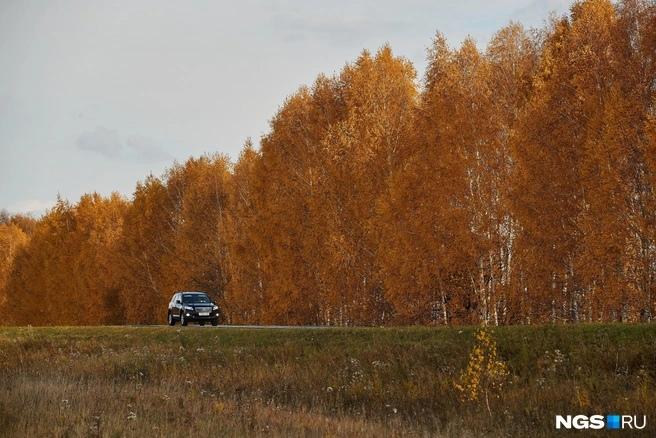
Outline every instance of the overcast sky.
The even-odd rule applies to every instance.
[[[470,34],[482,49],[495,31],[513,19],[533,28],[542,26],[551,12],[561,14],[567,11],[570,0],[546,0],[280,1],[182,1],[144,0],[112,1],[0,0],[0,208],[15,212],[41,212],[52,204],[58,193],[74,202],[87,191],[132,193],[136,182],[150,173],[158,175],[175,161],[217,150],[236,158],[245,139],[250,136],[257,143],[280,104],[302,84],[311,84],[319,73],[335,74],[347,62],[354,60],[364,47],[372,51],[389,41],[395,53],[411,60],[422,77],[426,51],[436,31],[444,33],[453,47]]]

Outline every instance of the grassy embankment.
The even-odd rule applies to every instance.
[[[474,328],[442,328],[286,330],[254,329],[92,327],[88,328],[0,328],[0,436],[230,436],[257,435],[407,436],[416,435],[459,436],[554,436],[554,414],[605,413],[648,414],[647,436],[656,432],[656,325],[584,325],[549,327],[509,327],[495,329],[499,354],[507,363],[511,374],[500,397],[490,399],[491,416],[483,403],[461,403],[452,384],[466,364],[473,341]]]

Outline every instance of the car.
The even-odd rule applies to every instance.
[[[219,306],[204,292],[175,292],[169,303],[167,319],[169,325],[174,326],[178,320],[182,326],[187,326],[189,322],[196,322],[203,326],[208,322],[213,326],[217,326],[219,322]]]

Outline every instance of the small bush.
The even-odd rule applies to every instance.
[[[478,402],[483,395],[489,415],[491,414],[489,399],[490,395],[497,396],[501,390],[509,375],[508,367],[505,362],[499,359],[497,353],[497,347],[496,343],[488,329],[483,327],[475,334],[475,344],[470,353],[468,363],[466,368],[460,375],[454,386],[458,392],[460,400],[464,402]]]

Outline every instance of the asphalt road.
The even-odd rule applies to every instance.
[[[210,329],[279,329],[283,330],[306,329],[333,329],[346,328],[348,327],[326,326],[299,326],[253,325],[225,325],[211,326],[211,324],[206,324],[204,327],[194,323],[189,323],[189,325],[184,327],[185,329],[189,328]],[[161,325],[132,325],[128,326],[138,328],[142,327],[146,328],[151,327],[169,327],[166,323]],[[177,328],[183,328],[178,322],[176,325],[171,327],[172,329]]]

